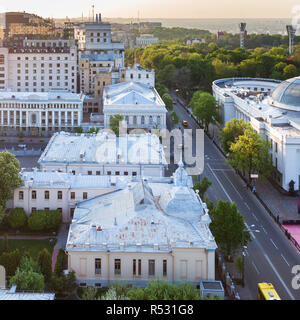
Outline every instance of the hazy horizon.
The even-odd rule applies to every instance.
[[[290,19],[296,15],[300,14],[300,1],[298,0],[229,0],[211,0],[208,2],[205,0],[176,0],[176,3],[172,0],[127,0],[125,3],[124,0],[100,1],[93,1],[89,0],[84,3],[79,1],[75,2],[70,0],[54,0],[45,3],[37,0],[27,0],[26,2],[19,0],[6,1],[0,0],[0,12],[13,11],[24,11],[37,14],[44,17],[63,18],[67,16],[70,18],[79,18],[83,15],[85,17],[91,16],[93,3],[95,6],[95,13],[102,13],[102,16],[108,19],[135,19],[139,16],[141,20],[144,19]]]

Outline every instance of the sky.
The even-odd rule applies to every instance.
[[[211,18],[291,18],[300,16],[300,0],[199,0],[100,0],[80,0],[53,0],[49,1],[37,0],[0,0],[0,12],[9,11],[25,11],[31,13],[35,13],[45,18],[50,17],[56,18],[75,17],[88,16],[93,3],[95,6],[95,12],[101,12],[103,17],[112,18],[137,18],[139,12],[140,18],[176,18],[192,19]]]

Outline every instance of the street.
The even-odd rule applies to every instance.
[[[207,136],[205,136],[205,168],[201,177],[205,176],[212,182],[212,186],[208,189],[207,194],[210,200],[217,204],[218,200],[234,202],[237,204],[239,210],[244,217],[247,226],[255,225],[254,229],[258,229],[260,233],[251,233],[252,242],[249,243],[246,250],[245,265],[245,282],[250,291],[253,300],[257,299],[257,283],[262,282],[269,282],[273,284],[281,299],[288,300],[296,300],[300,299],[300,290],[294,290],[292,287],[292,280],[294,276],[291,271],[294,265],[300,265],[300,255],[288,240],[250,190],[245,187],[245,183],[242,180],[228,164],[222,154]],[[189,129],[196,130],[199,126],[183,107],[178,103],[174,105],[174,110],[178,114],[180,121],[187,120],[189,124]],[[176,99],[175,93],[171,93],[172,98]]]

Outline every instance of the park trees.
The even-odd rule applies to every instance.
[[[4,266],[7,276],[13,276],[15,273],[20,263],[21,259],[21,257],[19,249],[17,249],[11,252],[3,252],[1,256],[0,257],[0,265]]]
[[[229,162],[234,168],[239,170],[244,173],[248,173],[248,177],[251,184],[251,174],[259,174],[263,178],[268,178],[272,171],[272,166],[271,159],[269,154],[270,146],[268,142],[259,135],[256,131],[251,128],[247,128],[244,132],[244,134],[238,137],[236,141],[230,145],[230,158]]]
[[[215,124],[215,123],[220,121],[221,120],[219,112],[219,106],[215,98],[210,94],[206,92],[196,91],[193,96],[190,103],[190,104],[191,109],[192,107],[193,113],[201,124],[205,131],[208,132],[209,123],[210,124]]]
[[[110,129],[117,135],[115,136],[119,136],[120,121],[121,122],[122,122],[124,118],[124,116],[120,115],[115,115],[110,117]]]
[[[37,261],[39,265],[41,273],[44,275],[46,281],[47,281],[51,278],[52,272],[52,258],[50,254],[46,248],[45,248],[39,252],[37,259]]]
[[[62,214],[60,211],[56,210],[48,210],[50,211],[46,211],[46,223],[45,228],[47,229],[54,230],[58,228],[62,222]]]
[[[2,209],[2,214],[6,207],[6,203],[11,197],[13,190],[21,186],[22,184],[22,180],[19,175],[20,166],[19,162],[14,155],[8,152],[0,152],[0,182],[1,180],[0,187],[0,206]],[[3,213],[0,217],[4,218],[3,217]]]
[[[8,223],[11,228],[16,229],[17,229],[24,226],[25,225],[27,220],[27,216],[23,208],[14,208],[8,217]]]
[[[235,142],[237,138],[241,135],[243,135],[245,130],[251,128],[251,125],[246,122],[242,119],[233,119],[228,122],[227,122],[225,126],[220,132],[220,141],[223,149],[226,154],[230,152],[230,148],[231,144]]]
[[[211,185],[212,184],[211,181],[209,181],[207,177],[203,177],[202,181],[200,182],[195,182],[194,184],[194,188],[192,188],[196,191],[197,190],[199,191],[199,195],[202,200],[204,200],[204,195],[205,193]]]
[[[173,110],[173,100],[171,96],[170,97],[169,93],[164,93],[163,97],[162,95],[162,100],[163,100],[165,104],[167,109],[169,110]]]
[[[226,259],[230,260],[235,253],[241,246],[246,245],[250,238],[249,233],[245,231],[245,225],[243,216],[240,213],[235,203],[230,204],[228,201],[219,201],[217,205],[211,212],[212,222],[210,226],[211,230],[222,253]]]
[[[31,230],[36,231],[40,231],[45,229],[47,221],[46,212],[43,210],[40,210],[32,212],[28,219],[28,225]]]

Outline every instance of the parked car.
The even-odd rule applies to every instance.
[[[185,119],[184,121],[183,119],[182,124],[184,127],[188,127],[188,123]]]
[[[26,144],[19,144],[18,147],[21,148],[26,148]]]

